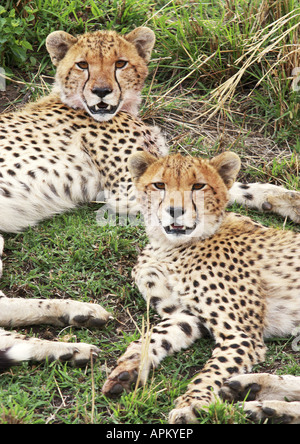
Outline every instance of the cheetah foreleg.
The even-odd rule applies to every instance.
[[[70,300],[61,300],[8,298],[3,295],[0,298],[0,326],[5,327],[13,327],[29,325],[46,324],[61,326],[71,325],[79,327],[102,327],[111,316],[104,308],[97,304],[87,303]]]
[[[219,337],[218,345],[215,349],[212,356],[207,362],[202,370],[189,384],[187,392],[176,400],[176,407],[170,413],[169,418],[169,422],[174,424],[185,423],[196,423],[200,411],[202,410],[219,398],[218,394],[221,387],[229,376],[235,373],[241,373],[252,368],[253,363],[253,358],[255,355],[255,363],[259,362],[263,359],[265,351],[265,346],[258,342],[253,346],[251,339],[247,338],[246,334],[232,333],[232,339],[221,340]]]
[[[43,361],[47,359],[50,361],[56,360],[67,361],[77,366],[86,365],[89,361],[97,356],[100,350],[95,346],[83,343],[69,343],[57,341],[50,341],[29,337],[12,332],[8,332],[4,330],[0,329],[0,370],[23,361]]]
[[[103,393],[108,396],[119,395],[124,389],[128,392],[137,381],[141,386],[146,383],[149,373],[152,368],[156,368],[165,357],[188,347],[197,339],[201,337],[198,318],[181,312],[177,317],[170,317],[161,322],[151,331],[144,336],[140,341],[134,342],[130,345],[123,356],[118,361],[118,365],[109,376],[102,389]]]

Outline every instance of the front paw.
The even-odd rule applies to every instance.
[[[72,325],[78,327],[100,328],[104,326],[109,319],[112,318],[111,314],[107,312],[104,308],[97,304],[87,303],[75,301],[67,301],[64,313],[60,316],[59,321],[64,325]]]
[[[262,209],[265,211],[270,211],[278,214],[284,217],[288,217],[296,223],[300,223],[300,192],[290,191],[284,190],[286,191],[281,191],[275,194],[271,194],[267,196],[265,201],[262,205]]]
[[[192,405],[188,405],[188,406],[179,407],[172,410],[169,415],[169,420],[167,421],[171,424],[192,424],[197,423],[197,413],[194,409]]]
[[[175,401],[176,407],[170,412],[169,417],[169,424],[193,424],[198,422],[198,420],[201,416],[201,411],[206,408],[206,413],[208,406],[212,401],[212,399],[204,399],[200,397],[196,398],[191,394],[186,393]]]
[[[71,343],[53,342],[50,347],[48,361],[59,360],[63,362],[68,362],[77,367],[81,367],[87,365],[92,359],[93,361],[99,356],[100,349],[95,346],[89,344],[83,343]]]
[[[258,395],[262,388],[260,381],[260,374],[247,374],[243,375],[238,375],[227,380],[222,387],[219,392],[219,396],[223,399],[227,401],[232,402],[242,401],[246,399],[248,401],[252,401],[256,399]]]
[[[115,368],[109,376],[102,389],[103,394],[109,397],[114,397],[120,395],[123,391],[130,392],[131,388],[136,382],[138,378],[140,360],[123,361]]]
[[[259,401],[246,402],[242,405],[245,412],[249,417],[252,421],[256,422],[267,421],[273,424],[300,424],[300,402],[273,401],[271,400],[269,401],[257,402]]]

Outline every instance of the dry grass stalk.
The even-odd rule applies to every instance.
[[[226,102],[231,101],[233,97],[237,87],[245,73],[254,63],[261,63],[263,58],[268,54],[277,51],[279,56],[264,75],[259,81],[256,86],[260,84],[266,76],[270,74],[275,68],[285,60],[292,61],[294,63],[300,62],[300,45],[295,49],[289,50],[289,45],[285,45],[285,40],[292,31],[294,34],[294,40],[300,29],[300,20],[295,24],[284,31],[284,28],[289,25],[291,21],[300,18],[300,10],[294,10],[259,31],[253,36],[248,44],[248,49],[240,58],[236,60],[235,65],[239,64],[246,58],[242,66],[239,71],[219,86],[213,90],[210,96],[210,101],[214,109],[209,113],[208,111],[204,114],[209,114],[209,119],[214,116],[218,111],[224,107]],[[280,57],[283,49],[288,52]],[[272,41],[266,47],[266,43],[270,40]],[[289,66],[286,70],[292,70]],[[284,42],[283,46],[279,45]],[[280,35],[278,36],[279,31]]]

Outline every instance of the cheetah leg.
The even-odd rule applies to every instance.
[[[144,264],[143,255],[141,255],[136,266],[133,271],[133,276],[138,287],[145,300],[149,302],[158,312],[164,320],[153,329],[152,333],[147,335],[139,341],[131,344],[125,353],[118,361],[117,366],[109,376],[102,389],[103,393],[108,396],[116,395],[120,394],[123,390],[129,391],[132,385],[138,380],[141,384],[145,384],[151,368],[157,367],[159,363],[165,356],[170,355],[179,350],[186,348],[201,336],[198,317],[182,312],[180,301],[173,294],[167,280],[170,273],[164,264],[157,263],[149,260]]]
[[[229,205],[231,205],[235,202],[241,205],[261,211],[275,213],[283,217],[287,217],[297,223],[300,223],[300,192],[290,191],[284,188],[270,184],[262,184],[258,183],[248,184],[244,184],[236,182],[230,190],[230,200]]]
[[[142,385],[146,383],[151,368],[156,368],[165,357],[188,347],[197,339],[201,337],[201,333],[199,327],[199,321],[197,317],[182,312],[178,314],[178,318],[172,316],[158,324],[149,334],[144,336],[140,341],[134,342],[129,346],[125,353],[118,361],[117,366],[109,376],[103,387],[102,392],[108,396],[118,395],[124,390],[129,391],[132,385],[137,381]]]
[[[87,303],[70,300],[61,300],[8,298],[3,295],[0,298],[0,326],[5,327],[15,327],[28,325],[47,324],[58,326],[65,326],[70,325],[78,327],[95,327],[99,328],[103,326],[111,316],[107,311],[97,304]]]
[[[254,347],[249,338],[244,334],[235,333],[230,335],[234,339],[227,339],[220,341],[214,351],[212,356],[208,361],[201,372],[189,384],[187,392],[176,400],[176,408],[170,412],[169,418],[169,422],[173,424],[188,423],[197,423],[198,412],[212,403],[218,398],[218,392],[226,379],[235,373],[242,373],[246,368],[250,369],[253,364],[262,360],[265,352],[265,348],[263,344],[257,343]]]
[[[11,327],[26,325],[41,324],[45,323],[59,326],[72,325],[77,326],[102,327],[110,315],[102,307],[92,304],[63,300],[39,300],[7,298],[2,293],[0,296],[0,325]],[[43,361],[44,359],[69,361],[76,366],[84,365],[93,357],[98,355],[99,349],[95,346],[83,343],[68,343],[49,341],[26,337],[13,332],[6,332],[0,328],[0,368],[5,368],[22,361]]]
[[[236,376],[226,381],[219,394],[222,398],[231,401],[242,401],[246,398],[246,402],[242,404],[244,409],[252,419],[258,421],[267,419],[273,422],[289,423],[296,424],[300,423],[300,377],[288,375],[280,376],[268,374],[246,374]]]
[[[65,300],[53,300],[25,299],[7,298],[0,290],[0,325],[10,327],[46,323],[62,326],[69,325],[95,327],[101,327],[107,321],[110,316],[108,312],[98,305]],[[69,361],[77,365],[82,365],[89,361],[92,356],[96,356],[100,350],[96,347],[88,344],[75,344],[41,340],[34,338],[30,338],[11,332],[7,332],[0,328],[0,368],[4,368],[16,363],[26,360],[40,361],[46,359],[60,359],[65,361]],[[0,278],[2,274],[2,264],[1,257],[4,244],[3,239],[0,235]]]
[[[74,365],[79,366],[86,365],[89,361],[97,356],[100,350],[95,346],[83,343],[70,343],[50,341],[32,338],[12,332],[8,332],[4,330],[0,329],[0,370],[23,361],[42,361],[47,359],[51,361],[54,360],[68,361]]]
[[[60,326],[73,325],[79,327],[85,326],[88,327],[102,327],[111,316],[104,308],[96,304],[86,303],[70,300],[51,300],[33,299],[7,298],[0,290],[0,326],[5,327],[13,327],[29,325],[44,324],[42,323]],[[2,236],[0,236],[0,278],[2,275],[2,260],[1,260],[4,244]]]

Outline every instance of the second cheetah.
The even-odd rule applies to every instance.
[[[211,357],[200,372],[192,380],[186,393],[179,398],[169,417],[170,423],[183,423],[196,422],[199,411],[214,401],[220,393],[228,399],[241,399],[251,392],[251,396],[244,407],[259,419],[272,418],[278,421],[300,423],[300,378],[244,374],[250,371],[254,365],[264,360],[266,348],[263,338],[290,335],[300,323],[300,234],[266,228],[246,217],[225,212],[228,199],[228,191],[234,182],[240,167],[240,160],[234,153],[226,152],[211,160],[173,155],[159,160],[146,153],[133,156],[130,160],[130,168],[141,206],[150,243],[141,254],[133,271],[135,281],[142,295],[158,312],[162,319],[154,328],[150,337],[133,342],[122,357],[104,385],[103,392],[107,395],[115,395],[130,387],[139,374],[141,383],[145,383],[151,368],[156,368],[163,358],[189,346],[206,332],[215,339],[215,347]]]

